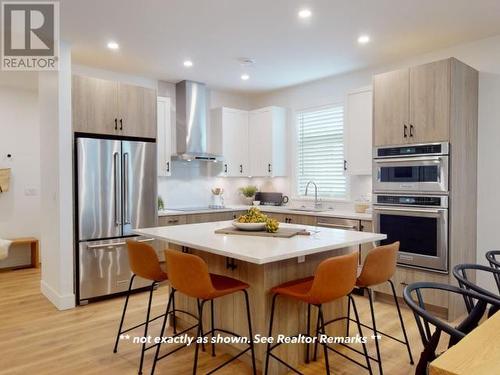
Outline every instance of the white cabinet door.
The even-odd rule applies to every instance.
[[[244,111],[227,108],[222,108],[222,126],[223,148],[224,163],[223,174],[229,177],[249,176],[248,157],[248,112]]]
[[[347,173],[351,175],[371,175],[372,171],[372,115],[373,111],[372,94],[372,88],[368,87],[348,93],[347,98],[346,125],[346,147]]]
[[[269,107],[252,111],[251,110],[249,120],[249,139],[250,173],[251,176],[286,176],[286,142],[287,138],[286,131],[286,114],[284,108],[274,107]]]
[[[157,139],[158,171],[158,176],[170,176],[172,164],[171,162],[172,146],[171,123],[170,109],[171,103],[170,98],[166,97],[157,97]]]
[[[258,110],[250,112],[249,123],[249,144],[250,166],[250,175],[255,177],[262,176],[271,176],[273,168],[273,114],[272,110]]]

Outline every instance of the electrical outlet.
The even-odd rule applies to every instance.
[[[38,190],[35,188],[25,188],[24,193],[25,196],[37,196],[38,194]]]

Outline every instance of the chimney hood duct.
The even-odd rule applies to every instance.
[[[196,160],[217,162],[223,160],[222,155],[215,155],[208,152],[208,138],[209,140],[207,117],[207,90],[205,84],[192,81],[185,80],[176,84],[176,134],[177,154],[175,158],[179,160],[192,161]]]

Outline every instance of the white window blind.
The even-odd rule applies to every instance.
[[[318,196],[325,198],[334,198],[345,199],[347,194],[346,179],[344,172],[344,105],[331,105],[315,109],[302,111],[297,114],[297,143],[296,188],[299,196],[304,196],[307,182],[313,180],[318,186]],[[314,195],[314,188],[311,184],[307,195]]]

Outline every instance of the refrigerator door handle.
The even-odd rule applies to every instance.
[[[117,225],[121,225],[121,218],[119,198],[120,191],[119,190],[120,185],[120,180],[119,171],[120,173],[118,162],[119,164],[119,153],[115,152],[113,155],[114,180],[114,206],[115,224]]]
[[[131,222],[129,208],[129,202],[130,198],[129,193],[129,153],[127,152],[123,154],[123,177],[124,181],[123,183],[124,189],[123,187],[124,215],[124,224],[130,224]]]

